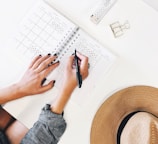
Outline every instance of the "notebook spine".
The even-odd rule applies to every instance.
[[[70,42],[73,38],[73,36],[74,38],[76,34],[79,29],[79,27],[74,28],[76,29],[72,29],[67,32],[63,38],[64,39],[60,39],[62,40],[58,43],[57,48],[56,54],[59,56],[60,56],[62,52],[63,52],[65,48]]]

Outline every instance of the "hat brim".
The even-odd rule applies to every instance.
[[[91,144],[116,144],[117,142],[117,132],[120,125],[123,119],[129,114],[136,111],[144,111],[152,114],[156,116],[158,116],[158,89],[153,87],[147,86],[132,86],[134,87],[129,87],[121,90],[115,93],[106,100],[100,107],[96,113],[93,120],[91,128],[90,141]]]

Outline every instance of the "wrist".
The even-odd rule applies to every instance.
[[[73,92],[75,88],[75,86],[71,86],[69,85],[67,86],[63,86],[60,91],[60,94],[58,95],[64,95],[69,97]]]
[[[64,82],[61,88],[61,91],[66,91],[70,93],[72,93],[77,86],[77,83],[74,83],[66,81],[67,82]]]
[[[22,86],[18,83],[14,84],[13,83],[12,87],[14,91],[17,98],[20,98],[26,96],[26,95],[23,89],[22,90]]]
[[[64,108],[68,101],[72,93],[75,88],[75,86],[73,85],[69,86],[71,85],[63,85],[59,91],[59,93],[56,100],[51,104],[51,111],[55,113],[60,114],[63,112]]]

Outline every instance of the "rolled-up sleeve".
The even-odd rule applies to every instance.
[[[66,128],[66,123],[62,115],[63,114],[57,114],[53,113],[50,109],[50,105],[48,103],[42,110],[38,120],[34,125],[28,132],[23,139],[22,138],[21,144],[57,144],[60,138],[64,132]]]

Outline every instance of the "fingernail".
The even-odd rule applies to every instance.
[[[53,84],[54,85],[56,81],[54,79]]]
[[[47,65],[49,66],[48,67],[52,65],[51,63]]]
[[[55,59],[53,63],[52,61],[51,64],[55,64],[60,62],[61,61],[56,61],[55,63]]]
[[[41,55],[40,53],[39,57],[43,56]]]
[[[90,63],[88,63],[88,68],[90,68]]]
[[[41,85],[43,85],[46,80],[46,78],[45,78],[41,81]]]
[[[49,53],[46,55],[50,56],[52,54]]]
[[[56,52],[54,55],[55,56],[57,56]]]

